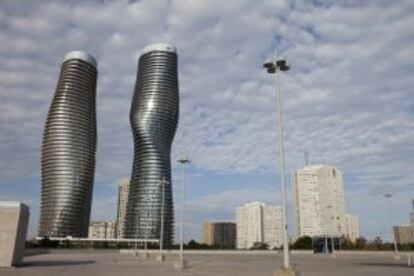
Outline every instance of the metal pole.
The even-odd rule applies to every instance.
[[[285,162],[284,155],[283,132],[283,128],[282,105],[282,96],[279,77],[280,71],[276,66],[276,75],[277,97],[278,129],[279,154],[280,177],[281,187],[281,203],[282,207],[283,243],[284,265],[285,270],[290,267],[289,251],[287,227],[286,199],[285,188]]]
[[[398,248],[397,246],[395,234],[393,230],[392,216],[392,212],[391,199],[392,195],[391,194],[387,194],[384,196],[388,199],[389,217],[389,221],[391,228],[393,240],[394,246],[394,252],[397,257],[398,255]]]
[[[163,179],[161,183],[162,187],[162,196],[161,213],[161,218],[160,235],[160,252],[159,252],[161,259],[162,257],[163,251],[162,253],[163,247],[163,239],[164,233],[163,235],[164,225],[164,194],[165,180]]]
[[[136,257],[137,255],[137,244],[138,228],[138,212],[136,212],[137,215],[135,217],[136,220],[135,225],[136,229],[135,230],[135,244],[134,248],[135,246],[134,250],[135,251],[134,253]]]
[[[145,226],[145,259],[148,255],[148,250],[147,252],[148,246],[147,247],[148,236],[148,231],[149,217],[148,202],[147,205],[147,222]]]
[[[182,162],[182,173],[181,192],[181,206],[180,225],[180,261],[184,260],[183,259],[183,222],[184,210],[185,190],[184,192],[185,184],[185,164],[186,163]]]

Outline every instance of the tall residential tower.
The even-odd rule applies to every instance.
[[[252,202],[240,207],[237,207],[236,211],[237,237],[237,249],[249,249],[256,243],[265,243],[269,246],[269,250],[275,247],[279,247],[283,244],[282,229],[283,229],[282,222],[282,211],[280,206],[270,206],[260,202]]]
[[[352,241],[353,242],[355,242],[357,238],[361,237],[360,236],[359,229],[359,220],[357,216],[349,214],[346,214],[346,237]]]
[[[293,180],[293,192],[295,212],[295,239],[304,236],[318,236],[322,235],[339,237],[347,234],[346,224],[345,201],[343,187],[343,180],[341,171],[334,167],[323,165],[311,165],[298,170],[295,172]]]
[[[213,222],[215,223],[208,222],[203,223],[203,243],[208,245],[213,246],[220,248],[224,248],[231,249],[235,248],[236,242],[236,223],[230,222]]]
[[[138,238],[159,239],[162,213],[164,224],[163,238],[165,244],[171,244],[173,237],[173,205],[171,175],[171,148],[178,121],[179,109],[179,98],[177,68],[177,56],[175,47],[165,44],[154,44],[145,48],[139,60],[137,77],[130,115],[130,119],[134,140],[134,156],[124,233],[127,238]]]
[[[124,238],[124,228],[126,212],[127,205],[130,186],[130,179],[129,177],[125,177],[121,179],[121,180],[118,187],[118,197],[117,210],[116,227],[115,234],[116,238]]]
[[[75,51],[67,53],[63,61],[57,87],[48,114],[43,137],[41,164],[42,185],[39,236],[62,237],[68,236],[87,237],[88,233],[95,166],[96,138],[96,114],[95,107],[97,71],[97,64],[94,58],[85,52]]]

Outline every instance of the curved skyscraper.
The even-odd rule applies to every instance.
[[[57,87],[48,114],[43,137],[41,165],[42,183],[41,208],[39,236],[62,237],[68,236],[87,237],[90,216],[91,202],[95,167],[96,137],[96,113],[95,109],[96,95],[97,65],[93,57],[84,52],[77,51],[67,53],[63,61]]]
[[[179,110],[179,102],[177,68],[177,56],[175,47],[165,44],[154,44],[145,48],[143,53],[139,59],[138,72],[130,115],[130,119],[134,140],[134,156],[124,234],[128,238],[138,238],[159,239],[161,226],[161,215],[163,218],[163,231],[164,243],[171,244],[173,236],[173,204],[171,178],[171,147],[177,126]]]

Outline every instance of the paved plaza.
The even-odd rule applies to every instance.
[[[63,275],[86,276],[102,275],[129,276],[149,275],[153,276],[164,275],[232,275],[236,276],[249,275],[269,275],[282,264],[282,254],[187,254],[186,257],[189,263],[189,268],[184,271],[175,270],[173,265],[178,256],[174,254],[168,254],[165,263],[156,263],[154,252],[148,260],[128,254],[121,254],[116,251],[68,251],[29,256],[24,258],[24,264],[17,268],[0,268],[0,276],[44,276],[50,275],[59,276]],[[327,255],[319,254],[299,254],[292,254],[292,262],[295,268],[303,275],[373,275],[377,276],[402,275],[414,275],[414,267],[407,267],[407,258],[404,254],[400,260],[394,260],[391,254],[383,253],[367,253],[361,254],[339,253],[333,258]]]

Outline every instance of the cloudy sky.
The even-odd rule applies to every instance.
[[[34,236],[37,230],[40,198],[40,148],[45,120],[57,80],[60,64],[65,53],[72,50],[85,50],[97,58],[99,71],[97,93],[98,143],[96,174],[94,187],[92,219],[113,219],[116,211],[117,183],[121,177],[131,175],[133,142],[128,118],[139,55],[146,45],[158,42],[169,42],[178,48],[181,109],[179,126],[173,147],[173,171],[175,198],[178,204],[179,172],[175,160],[185,155],[193,161],[188,171],[187,192],[189,211],[186,216],[186,237],[200,239],[201,223],[205,220],[234,220],[236,206],[255,200],[273,204],[279,203],[279,182],[277,166],[276,98],[272,79],[261,67],[263,59],[275,50],[290,61],[292,69],[281,77],[284,95],[286,163],[288,175],[304,164],[304,152],[308,152],[312,163],[324,163],[338,166],[344,174],[347,211],[360,217],[361,235],[372,238],[378,235],[390,239],[387,202],[383,199],[383,193],[393,193],[393,223],[407,224],[411,200],[414,196],[414,77],[414,1],[368,0],[340,0],[289,1],[277,0],[203,1],[199,0],[145,1],[6,1],[0,4],[0,200],[22,200],[31,206],[30,236]],[[292,217],[291,186],[289,177],[289,217]]]

